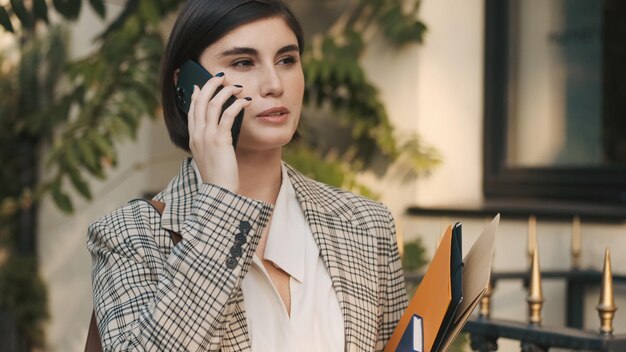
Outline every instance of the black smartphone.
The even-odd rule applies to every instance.
[[[201,89],[209,79],[213,77],[203,66],[193,60],[187,60],[180,68],[176,90],[176,100],[178,108],[187,125],[187,115],[189,110],[194,87],[195,84]],[[238,114],[234,120],[231,130],[232,139],[234,148],[236,148],[241,127],[243,120],[244,108]],[[231,96],[222,107],[222,112],[236,101],[235,97]],[[214,97],[224,87],[220,85],[213,96]]]

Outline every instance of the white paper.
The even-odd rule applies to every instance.
[[[418,316],[413,315],[413,351],[416,352],[423,352],[423,332],[422,319]]]

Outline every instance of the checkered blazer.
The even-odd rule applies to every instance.
[[[155,198],[167,204],[161,217],[146,201],[133,201],[92,223],[89,228],[87,245],[93,260],[93,296],[96,317],[104,351],[250,351],[250,346],[241,283],[249,268],[263,229],[267,225],[273,208],[268,204],[250,199],[213,185],[206,184],[199,187],[194,171],[188,158],[183,164],[180,174]],[[288,167],[288,174],[333,283],[344,319],[346,351],[382,351],[406,305],[406,292],[396,243],[394,222],[389,212],[383,205],[312,180]],[[181,234],[183,239],[175,247],[167,230]]]

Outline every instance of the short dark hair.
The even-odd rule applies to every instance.
[[[288,6],[280,0],[190,0],[182,8],[177,18],[172,30],[162,58],[160,78],[161,95],[165,122],[172,142],[178,147],[190,152],[188,128],[176,104],[176,97],[174,79],[175,71],[186,61],[190,59],[197,61],[202,52],[209,46],[239,26],[264,18],[279,17],[283,19],[296,36],[301,54],[304,46],[303,32],[300,24]]]

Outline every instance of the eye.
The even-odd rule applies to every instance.
[[[289,65],[294,64],[298,62],[298,58],[294,56],[287,56],[280,59],[279,59],[278,63],[284,65]]]
[[[241,59],[233,62],[232,65],[234,67],[241,68],[250,67],[254,65],[254,64],[253,60],[249,59]]]

